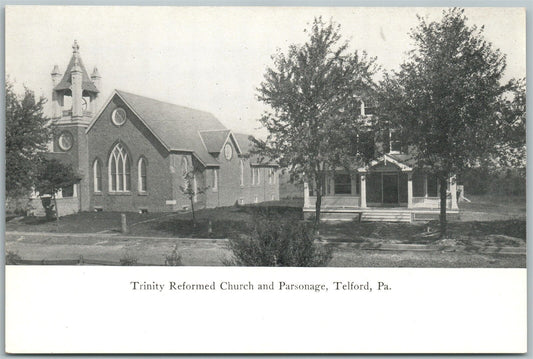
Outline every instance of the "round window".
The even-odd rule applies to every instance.
[[[233,150],[231,145],[228,143],[227,143],[224,148],[224,153],[226,160],[230,160],[232,158],[232,154]]]
[[[61,150],[66,151],[70,150],[72,148],[73,142],[73,138],[71,133],[69,132],[62,132],[60,135],[58,140],[58,144]]]
[[[112,121],[115,125],[119,126],[123,125],[126,121],[126,113],[124,109],[122,108],[116,108],[112,113]]]

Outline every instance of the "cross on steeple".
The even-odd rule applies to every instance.
[[[75,41],[74,39],[74,42],[72,46],[73,50],[73,54],[74,52],[75,54],[79,52],[79,46],[76,39]]]

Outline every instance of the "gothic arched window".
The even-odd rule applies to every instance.
[[[93,164],[93,176],[94,192],[101,192],[102,190],[102,179],[101,164],[99,159],[95,159],[94,163]]]
[[[188,161],[186,157],[183,157],[181,167],[182,171],[182,175],[185,177],[187,175],[188,171]]]
[[[108,170],[109,178],[109,190],[112,192],[126,192],[130,191],[131,186],[130,185],[130,163],[128,154],[122,144],[118,142],[114,148],[110,155],[109,160]]]
[[[146,159],[143,157],[141,157],[138,162],[138,191],[141,192],[146,192],[147,190],[147,168]]]
[[[240,185],[243,186],[244,186],[244,163],[242,159],[240,159]]]

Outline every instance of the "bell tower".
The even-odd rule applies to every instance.
[[[90,78],[80,56],[79,46],[76,40],[72,46],[73,52],[64,74],[61,74],[59,67],[55,65],[51,74],[53,86],[52,96],[53,110],[52,117],[55,124],[73,124],[87,127],[87,126],[98,109],[96,105],[98,100],[101,77],[96,67],[94,69]]]
[[[63,153],[62,158],[69,162],[82,178],[77,192],[80,199],[80,210],[89,210],[90,200],[89,184],[88,143],[85,131],[98,109],[97,102],[100,92],[99,88],[101,78],[96,66],[90,78],[80,57],[79,44],[75,40],[72,46],[72,55],[63,75],[56,64],[51,72],[52,84],[52,122],[54,129],[53,151]]]

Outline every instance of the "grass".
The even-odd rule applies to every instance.
[[[52,232],[73,233],[117,233],[120,227],[120,212],[105,212],[83,213],[62,217],[58,225],[38,218],[13,218],[6,223],[6,250],[16,253],[24,259],[76,259],[81,255],[85,258],[127,263],[137,260],[141,264],[163,265],[176,244],[183,265],[222,265],[223,259],[229,255],[225,241],[211,240],[177,239],[175,238],[225,238],[250,233],[255,218],[266,215],[277,215],[295,221],[302,220],[301,200],[267,203],[251,206],[235,206],[197,211],[198,228],[193,227],[190,213],[126,213],[131,233],[127,236],[54,236]],[[464,246],[466,250],[451,253],[440,251],[431,252],[362,250],[360,244],[380,245],[386,243],[409,244],[442,244],[437,236],[431,235],[438,227],[437,220],[428,223],[330,222],[322,222],[320,234],[334,250],[334,256],[329,266],[387,267],[525,267],[525,255],[513,255],[482,252],[483,247],[520,247],[525,249],[526,241],[525,200],[518,198],[482,198],[471,198],[472,203],[461,206],[461,220],[449,222],[449,238],[445,242]],[[17,235],[11,231],[36,232],[48,232],[51,234]],[[142,236],[153,237],[148,240],[130,236]],[[212,232],[207,231],[210,221]]]
[[[201,210],[197,211],[197,228],[193,226],[191,213],[126,213],[131,236],[206,238],[229,238],[249,233],[253,227],[254,219],[263,216],[277,216],[295,221],[302,221],[301,199],[261,203],[257,205],[235,206]],[[472,203],[461,203],[461,220],[451,221],[448,226],[448,237],[457,240],[466,245],[473,245],[481,241],[497,246],[526,246],[525,198],[495,197],[471,197]],[[356,243],[385,241],[391,243],[416,244],[432,244],[438,241],[437,236],[425,235],[438,229],[438,221],[417,224],[397,223],[363,222],[349,221],[351,222],[322,222],[320,234],[322,238],[332,242],[345,242]],[[120,212],[85,212],[78,214],[62,217],[58,224],[36,217],[27,217],[20,220],[10,220],[6,225],[7,231],[79,233],[120,232]]]

